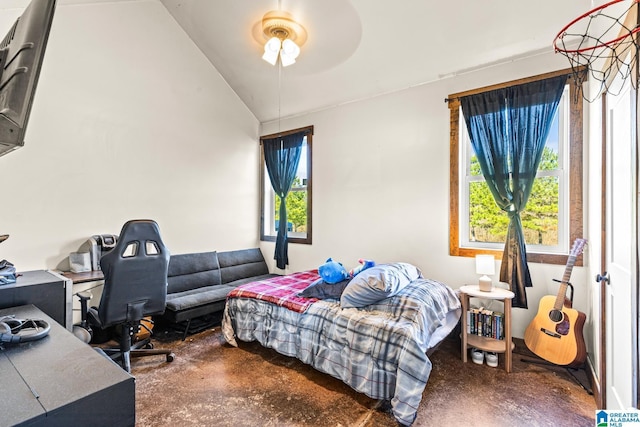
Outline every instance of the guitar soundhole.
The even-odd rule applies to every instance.
[[[556,325],[555,329],[558,334],[562,335],[566,335],[569,333],[570,325],[568,316],[563,312],[559,310],[553,310],[549,312],[549,317]]]
[[[552,321],[556,323],[560,322],[563,318],[564,317],[562,311],[558,310],[552,310],[549,314],[549,316]]]

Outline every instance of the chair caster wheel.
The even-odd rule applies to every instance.
[[[143,347],[146,349],[153,349],[154,347],[153,343],[150,342]]]
[[[166,361],[168,362],[172,362],[175,358],[175,354],[173,353],[171,353],[166,355]]]

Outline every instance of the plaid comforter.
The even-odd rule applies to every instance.
[[[414,281],[396,295],[366,307],[342,309],[338,301],[320,300],[313,303],[302,313],[265,301],[244,296],[227,298],[222,327],[225,338],[231,345],[237,346],[236,338],[246,342],[256,341],[285,355],[295,357],[321,371],[329,374],[374,399],[390,400],[395,418],[402,424],[409,425],[414,421],[431,369],[431,363],[426,353],[452,330],[460,317],[460,303],[454,291],[440,282],[421,278]]]
[[[317,269],[283,276],[279,276],[253,282],[243,285],[237,287],[228,294],[226,298],[253,298],[270,302],[296,312],[303,312],[318,299],[299,297],[295,295],[302,291],[312,283],[320,278]]]

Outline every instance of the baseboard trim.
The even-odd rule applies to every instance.
[[[591,385],[594,398],[598,409],[604,409],[603,395],[601,389],[601,385],[592,363],[591,359],[587,358],[587,365],[588,369],[586,372],[589,378]]]

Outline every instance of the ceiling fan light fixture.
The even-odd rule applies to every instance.
[[[293,64],[300,53],[300,48],[296,44],[296,43],[288,39],[287,39],[282,42],[282,48],[280,52],[280,56],[283,68]]]
[[[287,66],[293,64],[300,53],[300,46],[306,41],[307,35],[306,30],[300,24],[293,20],[290,14],[286,12],[277,10],[268,12],[263,16],[262,23],[263,34],[267,40],[264,49],[263,59],[273,65],[277,64],[276,63],[279,54],[283,66]]]
[[[299,56],[300,52],[300,49],[296,43],[289,39],[285,39],[282,43],[282,53],[295,59]]]
[[[286,67],[295,63],[295,57],[288,55],[283,52],[281,52],[280,57],[281,62],[283,67]]]
[[[277,61],[279,52],[281,48],[281,41],[277,37],[273,37],[267,41],[264,47],[264,53],[262,57],[265,61],[269,62],[271,65],[275,65]]]
[[[267,51],[278,53],[281,47],[281,41],[280,39],[276,37],[271,37],[273,38],[269,39],[265,45],[265,50],[269,50]]]

